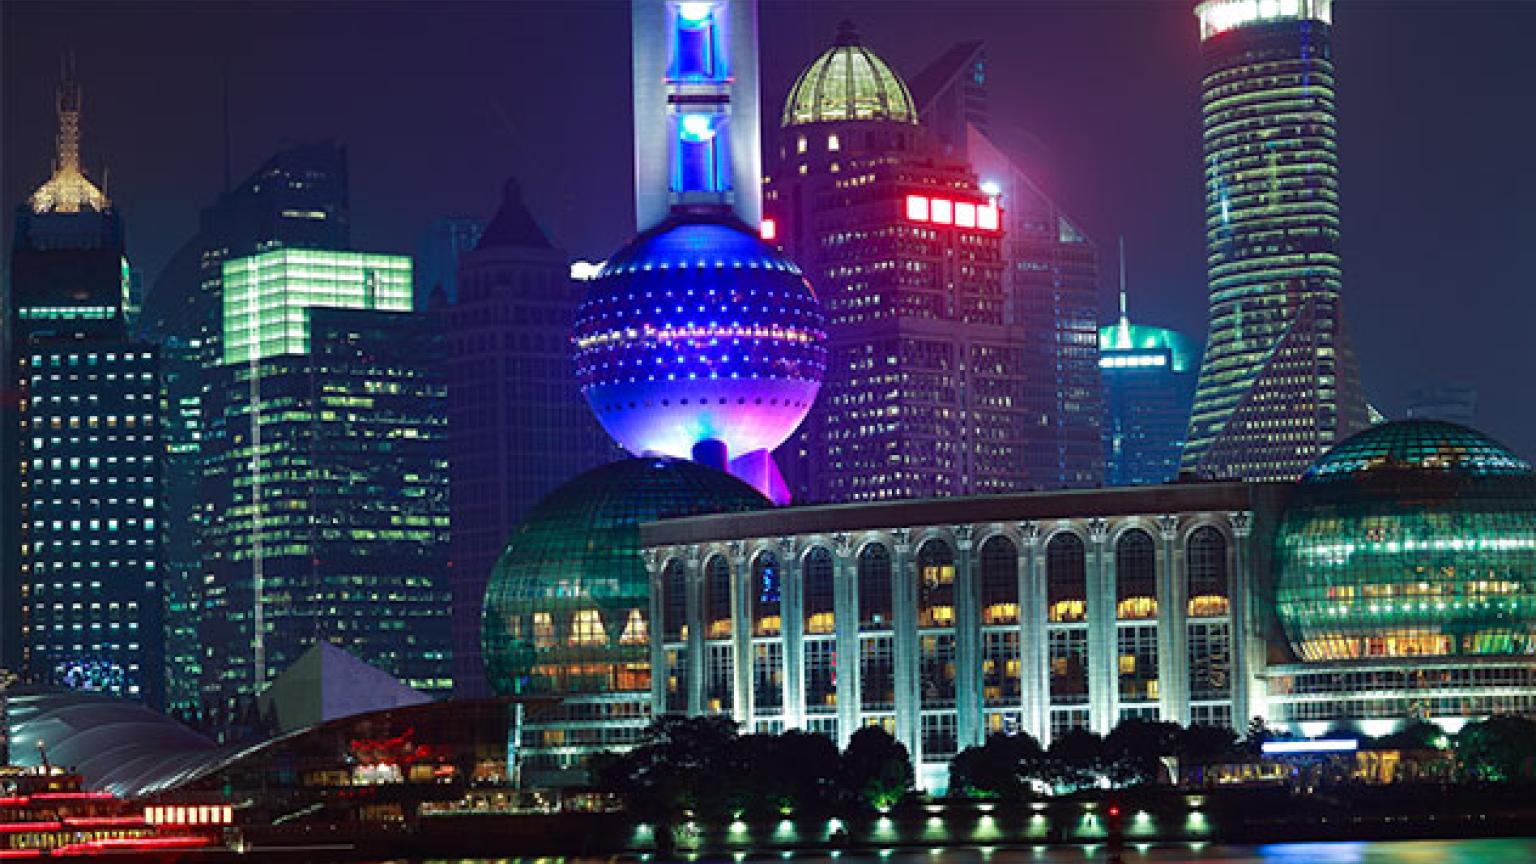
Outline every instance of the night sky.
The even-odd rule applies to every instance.
[[[620,246],[632,228],[627,4],[617,3],[48,3],[11,1],[0,7],[3,45],[3,201],[7,255],[14,206],[47,176],[54,136],[53,98],[62,53],[74,50],[85,95],[84,154],[90,176],[102,180],[126,219],[130,255],[151,284],[223,183],[223,84],[227,73],[232,181],[237,182],[282,145],[332,137],[348,146],[355,246],[408,253],[430,219],[450,214],[490,215],[505,177],[518,176],[533,210],[558,242],[577,256],[599,259]],[[1417,382],[1459,378],[1478,387],[1480,426],[1529,457],[1536,457],[1536,172],[1536,1],[1339,2],[1335,8],[1347,320],[1371,400],[1390,416]],[[853,18],[870,46],[909,78],[956,41],[982,38],[989,46],[994,135],[1040,168],[1038,181],[1102,247],[1105,315],[1112,315],[1115,235],[1126,235],[1133,318],[1204,336],[1206,309],[1198,115],[1198,43],[1192,2],[780,2],[764,0],[761,19],[765,129],[771,132],[792,77],[830,42],[838,19]]]

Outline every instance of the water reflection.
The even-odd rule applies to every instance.
[[[1480,840],[1310,843],[1275,844],[1255,847],[1226,847],[1209,844],[1137,844],[1123,850],[1124,864],[1516,864],[1536,861],[1536,839],[1486,839]],[[1098,864],[1107,860],[1110,851],[1102,844],[1073,847],[983,847],[959,849],[930,848],[847,852],[764,853],[747,855],[745,863],[789,860],[797,864]],[[574,858],[499,858],[495,859],[400,859],[374,864],[638,864],[639,858],[590,859]],[[731,857],[700,858],[699,862],[731,862]]]

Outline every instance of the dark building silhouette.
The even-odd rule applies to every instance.
[[[475,248],[486,227],[483,220],[462,216],[435,219],[418,239],[413,269],[415,310],[424,311],[430,309],[434,291],[440,291],[447,303],[456,302],[458,291],[458,268],[464,254]]]
[[[6,636],[10,663],[35,682],[116,694],[159,706],[164,697],[161,616],[161,445],[157,406],[158,357],[152,346],[130,340],[127,323],[129,283],[122,219],[105,194],[82,173],[80,154],[81,92],[67,60],[57,102],[59,125],[54,173],[18,209],[10,269],[8,379],[5,431],[5,557]]]
[[[507,182],[500,205],[474,249],[461,258],[457,302],[437,309],[446,341],[452,518],[454,679],[456,695],[480,696],[488,693],[480,656],[481,611],[487,579],[506,542],[529,508],[562,483],[588,469],[621,455],[589,410],[576,384],[569,335],[584,289],[571,281],[568,255],[554,247],[525,206],[516,182]]]

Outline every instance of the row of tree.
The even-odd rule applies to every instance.
[[[833,811],[854,807],[889,807],[914,789],[913,767],[908,750],[880,727],[867,727],[855,732],[842,752],[823,734],[795,730],[776,735],[762,734],[740,735],[733,719],[721,716],[699,717],[664,715],[647,727],[638,746],[626,752],[595,755],[589,766],[593,783],[602,790],[620,794],[632,815],[668,825],[687,812],[708,822],[744,816],[758,817],[802,809]]]

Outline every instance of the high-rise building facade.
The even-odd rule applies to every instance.
[[[434,292],[441,292],[442,301],[451,304],[457,301],[458,293],[458,269],[463,256],[476,247],[486,227],[485,221],[473,217],[455,216],[434,220],[418,239],[413,272],[415,307],[418,311],[428,310],[432,304]]]
[[[1465,382],[1443,381],[1413,388],[1409,391],[1405,414],[1406,419],[1423,419],[1447,421],[1470,427],[1475,426],[1477,399],[1477,392],[1475,386]]]
[[[223,260],[271,248],[288,247],[346,250],[351,242],[345,150],[329,141],[281,150],[201,212],[199,230],[174,254],[153,286],[137,328],[142,338],[158,343],[162,352],[162,427],[165,439],[164,491],[168,510],[181,515],[165,531],[166,570],[167,691],[169,707],[185,716],[195,713],[199,700],[202,649],[197,640],[203,600],[202,525],[211,514],[202,501],[200,484],[205,467],[204,434],[225,409],[212,399],[213,372],[221,365]]]
[[[1331,36],[1331,0],[1208,0],[1197,7],[1203,63],[1202,116],[1205,168],[1210,326],[1182,465],[1203,477],[1293,480],[1328,447],[1368,425],[1366,403],[1346,333],[1341,298],[1339,177]]]
[[[205,702],[225,711],[281,672],[315,641],[340,641],[353,654],[420,690],[444,692],[450,684],[446,401],[437,336],[413,313],[410,259],[402,256],[288,248],[225,261],[223,269],[223,360],[212,379],[211,402],[223,408],[207,431],[208,454],[203,497],[212,512],[206,524],[203,685]]]
[[[1014,398],[1027,416],[1023,453],[1030,488],[1091,487],[1103,481],[1100,447],[1102,406],[1096,335],[1099,318],[1099,255],[1093,242],[992,136],[985,45],[975,41],[957,44],[914,77],[912,90],[921,121],[949,155],[967,160],[981,180],[982,187],[999,200],[1003,213],[1003,253],[1007,321],[1023,331],[1025,386]]]
[[[6,489],[5,559],[6,631],[20,635],[19,665],[24,677],[40,683],[100,691],[160,705],[163,698],[163,635],[161,631],[161,443],[158,419],[158,359],[153,347],[130,340],[127,322],[127,271],[122,220],[110,201],[82,172],[80,154],[81,91],[68,64],[58,95],[57,156],[53,175],[19,207],[11,259],[8,377],[17,397],[6,421]]]
[[[966,163],[947,157],[918,121],[917,109],[902,79],[845,24],[833,44],[800,75],[784,106],[776,164],[765,192],[765,233],[802,266],[822,301],[827,320],[827,368],[820,397],[799,434],[782,450],[795,498],[804,501],[846,501],[999,492],[1035,486],[1027,470],[1030,418],[1018,398],[1026,386],[1024,330],[1010,325],[1003,279],[1003,214]]]
[[[516,182],[507,182],[501,204],[474,249],[462,256],[457,292],[437,314],[444,328],[450,447],[454,688],[459,697],[487,696],[480,646],[482,611],[486,583],[498,556],[525,513],[551,490],[584,471],[621,455],[592,415],[578,389],[571,357],[570,334],[583,288],[571,280],[567,254],[554,247],[525,206]]]
[[[1125,294],[1122,288],[1120,321],[1099,329],[1099,360],[1105,398],[1104,440],[1105,484],[1116,486],[1166,483],[1177,478],[1194,388],[1194,366],[1191,346],[1185,336],[1171,329],[1131,323],[1125,308]]]

